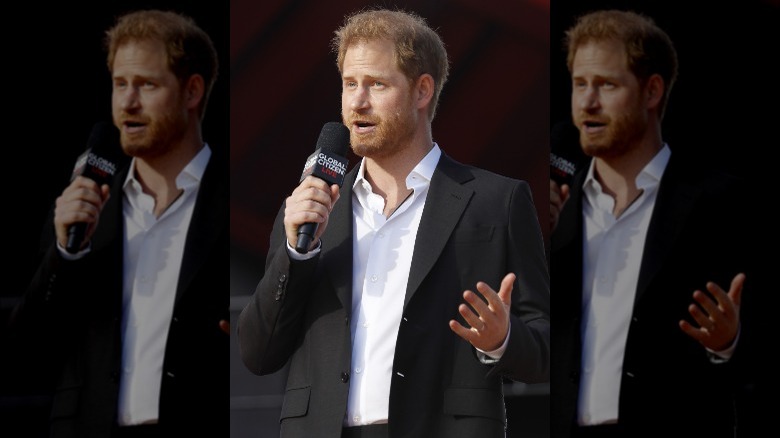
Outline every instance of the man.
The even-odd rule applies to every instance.
[[[631,12],[604,11],[583,15],[567,33],[568,65],[572,80],[571,112],[583,152],[593,158],[568,187],[551,182],[552,267],[554,274],[553,306],[558,314],[554,330],[551,390],[553,436],[665,436],[672,432],[681,436],[734,436],[733,371],[742,354],[740,303],[745,278],[745,238],[739,187],[733,178],[683,163],[661,138],[661,120],[677,71],[677,55],[670,38],[649,19]]]
[[[123,15],[107,33],[108,66],[112,77],[112,112],[123,152],[132,157],[129,167],[119,172],[109,187],[78,175],[57,199],[53,218],[52,235],[41,264],[14,317],[14,329],[23,335],[41,335],[42,347],[61,368],[55,371],[60,377],[54,394],[51,418],[51,437],[180,436],[200,430],[225,430],[228,426],[228,287],[227,161],[202,140],[201,125],[209,95],[217,75],[217,55],[210,38],[189,18],[175,13],[151,10]],[[85,236],[75,255],[67,251],[68,229],[78,222],[87,224]]]
[[[333,44],[342,81],[342,118],[350,133],[351,148],[363,160],[349,172],[341,189],[309,176],[289,196],[274,225],[265,273],[239,319],[238,335],[242,360],[251,371],[260,374],[272,373],[291,361],[281,417],[282,437],[318,436],[437,437],[504,437],[506,423],[501,381],[505,377],[527,382],[547,381],[549,364],[548,276],[540,230],[527,184],[454,162],[432,140],[431,123],[448,70],[447,54],[439,37],[419,16],[398,11],[376,10],[352,15],[337,32]],[[310,221],[319,224],[307,254],[296,254],[297,228]]]

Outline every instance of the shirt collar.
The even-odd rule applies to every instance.
[[[644,167],[637,176],[635,181],[637,188],[643,190],[655,185],[659,184],[664,171],[669,161],[671,155],[671,151],[666,142],[663,147],[656,154]],[[595,177],[595,160],[591,160],[583,186],[586,192],[594,191],[601,192],[601,185]]]
[[[406,179],[407,188],[412,189],[422,184],[429,184],[441,156],[441,150],[435,142],[432,148],[428,153],[412,170],[409,174]],[[371,187],[369,183],[365,178],[365,158],[363,158],[359,167],[355,182],[353,185],[353,190],[360,190],[361,188],[371,193]]]
[[[176,178],[176,185],[178,189],[186,189],[198,185],[202,179],[209,161],[212,153],[208,144],[204,144],[204,146],[182,170]],[[136,158],[134,157],[131,162],[128,174],[122,186],[125,192],[131,189],[140,192],[141,188],[140,182],[135,177],[135,172]]]

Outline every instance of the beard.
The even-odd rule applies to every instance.
[[[184,136],[187,124],[187,117],[183,110],[178,108],[163,113],[156,117],[123,113],[114,121],[120,128],[127,119],[144,124],[146,129],[138,133],[128,133],[121,129],[120,141],[123,151],[129,156],[141,158],[154,158],[165,154],[171,150]]]
[[[413,138],[416,130],[417,116],[415,112],[405,108],[395,112],[386,118],[375,115],[362,115],[352,112],[344,118],[344,124],[350,128],[350,142],[353,152],[360,157],[375,158],[380,158],[392,156],[403,150]],[[375,126],[373,131],[366,133],[359,133],[355,131],[353,123],[356,119],[367,122]]]
[[[619,113],[616,119],[608,116],[595,117],[582,113],[576,118],[577,126],[580,131],[580,143],[583,151],[587,156],[602,158],[613,158],[621,156],[630,151],[633,147],[643,136],[649,124],[646,117],[638,107]],[[606,129],[602,132],[594,134],[587,133],[582,127],[581,121],[586,118],[590,120],[596,119],[606,124]]]

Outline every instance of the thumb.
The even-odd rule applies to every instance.
[[[516,278],[515,273],[508,273],[503,279],[501,283],[500,289],[498,295],[502,302],[507,305],[511,305],[511,296]]]
[[[734,278],[731,283],[730,289],[728,293],[729,296],[737,307],[740,306],[741,299],[741,295],[746,277],[744,273],[738,273]]]
[[[561,198],[562,202],[565,202],[569,197],[570,191],[570,187],[566,184],[562,184],[560,188]]]

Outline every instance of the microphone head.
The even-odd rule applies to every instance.
[[[87,144],[88,149],[104,151],[109,152],[113,149],[117,149],[121,150],[121,146],[119,141],[120,135],[119,130],[111,123],[102,121],[94,124],[90,133]]]
[[[308,176],[312,175],[324,180],[330,184],[336,184],[341,187],[347,171],[348,161],[345,157],[347,153],[350,142],[350,136],[349,129],[341,123],[337,122],[328,122],[322,128],[314,153],[309,156],[307,160],[300,178],[300,182]]]
[[[321,149],[324,151],[329,151],[335,154],[343,157],[347,155],[350,142],[350,133],[348,128],[341,122],[328,122],[323,126],[315,149]]]
[[[77,159],[72,176],[74,178],[79,175],[90,178],[101,184],[109,183],[116,172],[129,161],[129,157],[124,153],[121,147],[119,130],[113,124],[106,122],[99,122],[94,125],[88,138],[86,151]]]

